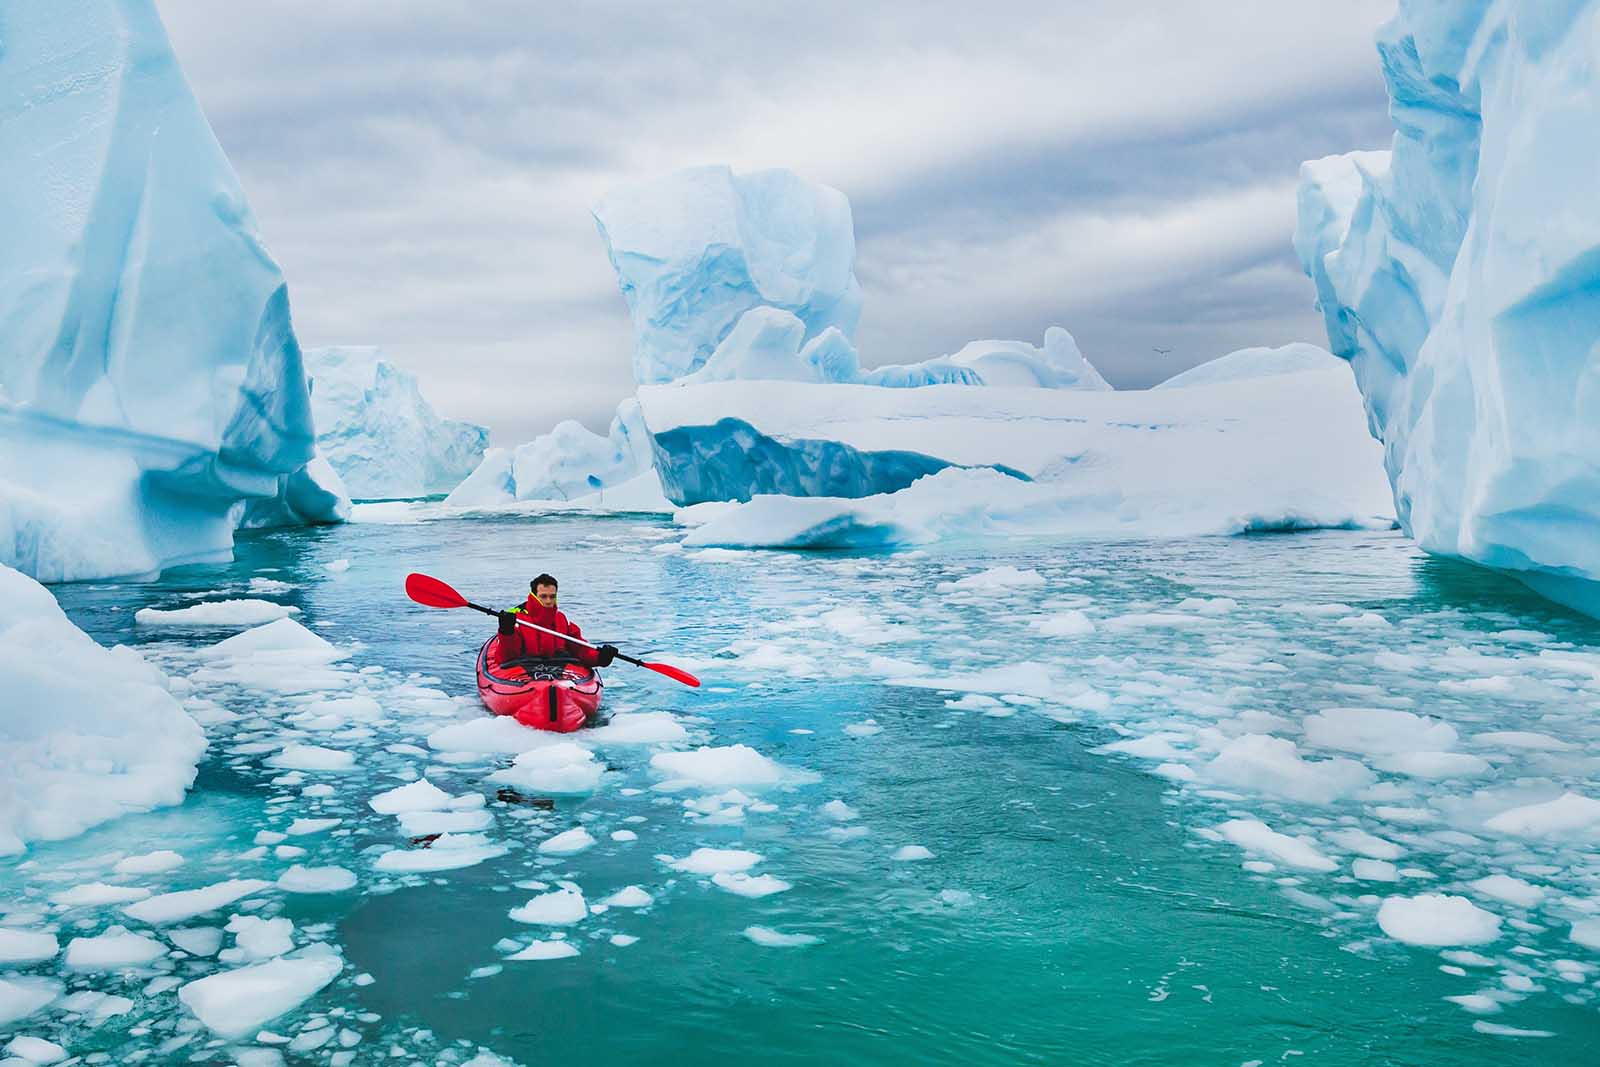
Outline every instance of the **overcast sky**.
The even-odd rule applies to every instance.
[[[629,320],[588,208],[609,188],[691,164],[726,162],[739,171],[781,166],[843,190],[853,207],[865,308],[856,340],[867,366],[950,353],[972,338],[1039,339],[1051,323],[1070,328],[1087,356],[1118,387],[1142,386],[1239,346],[1325,340],[1291,249],[1297,167],[1304,158],[1387,145],[1392,132],[1372,37],[1395,0],[1042,0],[1028,5],[996,2],[569,4],[476,0],[274,0],[269,5],[157,0],[176,50],[285,272],[302,344],[378,344],[418,377],[440,411],[491,426],[496,444],[515,444],[570,416],[602,431],[618,399],[631,392]]]

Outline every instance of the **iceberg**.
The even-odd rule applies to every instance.
[[[1302,341],[1277,347],[1252,347],[1234,351],[1179,373],[1151,387],[1156,390],[1182,388],[1327,369],[1338,365],[1330,351]]]
[[[1593,206],[1593,176],[1600,162],[1600,142],[1587,134],[1600,118],[1600,79],[1593,61],[1600,2],[1515,0],[1506,3],[1408,4],[1379,32],[1378,47],[1397,131],[1390,152],[1353,153],[1308,162],[1302,166],[1295,248],[1314,285],[1332,351],[1350,363],[1365,399],[1371,433],[1382,442],[1399,522],[1425,550],[1509,571],[1546,595],[1595,613],[1600,599],[1600,439],[1594,432],[1600,395],[1594,351],[1600,328],[1600,213]]]
[[[168,690],[166,677],[127,647],[103,648],[70,622],[48,590],[21,572],[0,564],[0,688],[6,695],[0,702],[0,856],[23,852],[30,842],[62,840],[122,814],[181,803],[207,743],[201,729]]]
[[[480,507],[527,501],[577,502],[604,496],[607,490],[630,486],[632,491],[624,495],[633,503],[660,498],[659,492],[649,492],[649,483],[653,483],[651,446],[637,401],[631,398],[622,401],[605,437],[595,434],[574,420],[565,420],[546,434],[514,449],[490,448],[477,468],[446,497],[447,506]]]
[[[1326,369],[1166,390],[1097,391],[941,386],[905,389],[751,381],[642,388],[639,397],[656,446],[656,468],[669,498],[684,506],[678,521],[692,527],[685,544],[724,547],[862,548],[909,545],[988,533],[1102,537],[1189,536],[1294,528],[1391,526],[1393,513],[1379,446],[1368,434],[1360,397],[1343,365],[1329,358]]]
[[[422,395],[416,378],[385,357],[380,348],[368,346],[339,346],[308,349],[304,356],[312,382],[311,401],[317,433],[317,447],[353,497],[367,500],[411,498],[449,492],[473,472],[483,458],[489,435],[487,428],[466,422],[441,418]]]
[[[305,468],[314,456],[313,412],[282,274],[264,246],[236,178],[187,85],[153,6],[98,0],[8,6],[0,71],[0,233],[0,332],[7,354],[0,362],[0,561],[46,581],[152,572],[178,562],[227,557],[246,501],[286,500],[302,520],[339,521],[338,494],[310,492]]]
[[[847,341],[853,334],[861,309],[861,291],[854,275],[854,234],[849,202],[837,189],[805,181],[788,170],[767,170],[737,177],[727,166],[706,166],[680,170],[662,178],[620,189],[604,197],[592,210],[631,313],[635,331],[634,374],[640,384],[670,382],[699,370],[745,314],[756,307],[788,311],[801,322],[801,340],[811,340],[832,327]]]

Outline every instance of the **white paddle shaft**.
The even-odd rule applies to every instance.
[[[589,648],[598,651],[599,647],[581,639],[547,628],[537,625],[518,616],[514,618],[518,624]]]

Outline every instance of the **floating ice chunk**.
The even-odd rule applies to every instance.
[[[582,921],[589,913],[583,894],[575,887],[565,887],[530,899],[527,903],[510,911],[508,916],[515,922],[537,925],[558,926],[570,925]]]
[[[609,744],[644,744],[677,743],[687,740],[687,731],[673,715],[667,712],[617,714],[605,725],[585,731],[585,743],[602,746]]]
[[[288,836],[310,836],[331,829],[339,824],[342,820],[338,818],[297,818],[286,827],[285,832]]]
[[[503,844],[491,844],[484,835],[475,833],[455,834],[446,833],[434,840],[428,847],[406,850],[394,850],[379,856],[374,865],[376,870],[394,873],[433,872],[465,868],[505,854],[509,849]]]
[[[433,811],[405,812],[398,817],[402,833],[412,837],[419,837],[434,834],[459,834],[485,830],[493,826],[493,816],[486,810],[480,809],[441,812]]]
[[[605,898],[602,903],[609,907],[638,908],[649,907],[653,902],[653,897],[647,892],[637,885],[629,885]]]
[[[1371,784],[1376,778],[1364,764],[1345,758],[1311,761],[1302,758],[1294,742],[1273,736],[1251,733],[1228,740],[1212,760],[1201,769],[1201,776],[1216,783],[1255,790],[1311,804],[1327,804]]]
[[[1505,874],[1495,874],[1471,882],[1470,887],[1482,895],[1523,908],[1532,908],[1542,900],[1546,893],[1544,888]]]
[[[280,752],[266,760],[267,766],[304,771],[339,772],[353,770],[356,765],[355,757],[351,752],[327,748],[322,746],[292,743],[285,746]]]
[[[219,957],[222,962],[232,964],[255,962],[280,956],[292,951],[294,926],[291,920],[284,918],[265,919],[248,915],[235,915],[227,922],[226,930],[236,935],[236,947],[222,952]]]
[[[114,886],[101,883],[86,883],[51,895],[50,902],[63,907],[87,907],[127,903],[144,900],[152,895],[149,889],[131,886]]]
[[[1570,938],[1573,942],[1588,948],[1600,950],[1600,919],[1587,919],[1574,922],[1571,927]]]
[[[821,806],[821,812],[830,819],[840,822],[845,822],[857,819],[860,813],[840,799],[834,799]]]
[[[54,958],[60,949],[56,936],[52,933],[0,928],[0,965],[32,964]]]
[[[593,751],[569,740],[522,752],[514,761],[513,766],[494,773],[487,778],[490,782],[511,786],[517,789],[549,794],[576,795],[593,792],[604,773],[604,766],[596,760]]]
[[[634,831],[624,829],[620,829],[611,832],[610,839],[619,842],[629,842],[637,840],[638,836]]]
[[[1482,1020],[1473,1022],[1474,1031],[1488,1035],[1512,1038],[1547,1038],[1556,1036],[1553,1031],[1516,1028],[1502,1024],[1498,1024]]]
[[[897,849],[890,857],[893,862],[913,862],[927,860],[934,858],[934,853],[926,847],[921,845],[906,845]]]
[[[418,780],[377,795],[369,800],[369,806],[379,814],[395,815],[408,812],[435,811],[442,809],[450,802],[451,796],[424,777]]]
[[[1429,780],[1476,776],[1488,772],[1491,766],[1486,760],[1470,754],[1449,752],[1418,751],[1397,753],[1377,759],[1377,766],[1383,770]]]
[[[1413,897],[1389,897],[1384,900],[1378,911],[1378,924],[1385,934],[1401,942],[1428,947],[1440,947],[1483,944],[1497,939],[1500,935],[1501,918],[1480,908],[1464,897],[1445,894],[1423,894]]]
[[[153,925],[165,925],[186,920],[224,907],[236,901],[270,887],[272,883],[256,879],[227,880],[200,888],[157,895],[124,907],[123,912],[131,918]]]
[[[171,930],[166,932],[167,938],[178,948],[195,956],[204,958],[215,955],[220,949],[223,938],[223,930],[213,927],[198,927]]]
[[[307,867],[296,864],[292,866],[279,877],[276,885],[285,892],[299,894],[309,894],[341,892],[353,888],[357,883],[356,874],[340,866]]]
[[[205,652],[209,658],[239,658],[259,656],[266,654],[282,654],[269,657],[275,662],[289,662],[291,653],[309,660],[323,661],[338,658],[342,655],[332,644],[290,618],[283,618],[219,641]]]
[[[1358,828],[1347,828],[1327,833],[1328,839],[1340,847],[1367,857],[1383,860],[1396,860],[1405,853],[1400,846]]]
[[[936,590],[940,592],[989,592],[1040,587],[1046,585],[1046,579],[1035,569],[1022,570],[1010,564],[993,568],[953,581],[937,583]]]
[[[237,1039],[248,1036],[273,1019],[295,1009],[334,980],[343,968],[342,959],[331,953],[308,954],[302,956],[282,959],[222,972],[187,983],[178,992],[179,999],[208,1028],[224,1038]]]
[[[26,1035],[19,1035],[5,1046],[4,1050],[9,1056],[18,1057],[15,1061],[8,1060],[7,1063],[25,1063],[42,1067],[57,1063],[67,1057],[67,1050],[60,1045],[43,1039]]]
[[[686,873],[709,875],[744,871],[760,862],[763,858],[760,854],[745,850],[699,847],[682,860],[664,856],[662,860],[675,870]]]
[[[185,863],[183,855],[171,850],[158,850],[144,855],[127,857],[117,862],[113,869],[117,874],[143,874],[160,873],[175,869]]]
[[[868,737],[877,735],[883,731],[883,727],[871,718],[862,722],[845,724],[842,728],[842,732],[849,736],[858,737]]]
[[[1379,708],[1330,708],[1306,718],[1303,724],[1306,741],[1319,747],[1370,755],[1390,755],[1423,752],[1446,752],[1455,746],[1458,736],[1454,728],[1438,720],[1399,710]]]
[[[513,718],[504,716],[480,716],[467,721],[440,728],[428,736],[428,747],[441,752],[463,752],[518,755],[542,745],[551,745],[567,743],[558,737],[524,726]]]
[[[185,608],[170,610],[144,608],[135,612],[135,622],[140,625],[196,628],[253,627],[301,613],[299,608],[263,600],[240,599],[204,603]]]
[[[504,958],[509,961],[544,961],[575,957],[581,954],[579,949],[567,940],[549,941],[535,940],[520,951]]]
[[[167,954],[167,948],[156,940],[129,932],[119,926],[114,926],[99,936],[74,938],[67,946],[64,958],[65,965],[70,969],[84,971],[106,971],[145,965]]]
[[[586,850],[594,845],[596,841],[586,828],[579,826],[555,835],[541,842],[537,851],[543,855],[571,855]]]
[[[1567,791],[1562,796],[1551,801],[1515,807],[1488,819],[1485,824],[1487,829],[1500,833],[1528,837],[1578,836],[1589,837],[1600,833],[1600,801]]]
[[[52,980],[20,976],[0,977],[0,1026],[5,1026],[31,1015],[55,1001],[63,989],[61,984]]]
[[[1540,751],[1569,751],[1576,746],[1542,733],[1521,731],[1492,731],[1473,735],[1470,740],[1476,745],[1503,748],[1522,749]]]
[[[1364,858],[1360,858],[1353,861],[1351,866],[1352,874],[1358,879],[1367,881],[1397,882],[1401,876],[1394,864],[1387,861]]]
[[[1030,622],[1030,627],[1043,636],[1066,637],[1084,636],[1093,633],[1096,628],[1094,622],[1081,610],[1070,610]]]
[[[1273,830],[1260,820],[1233,819],[1216,826],[1215,831],[1228,841],[1248,851],[1268,856],[1287,865],[1306,870],[1325,872],[1337,869],[1338,864],[1321,853],[1307,839],[1291,837]]]
[[[1205,598],[1201,597],[1189,597],[1182,600],[1176,607],[1181,611],[1192,611],[1205,616],[1218,616],[1231,613],[1239,607],[1237,601],[1228,597]]]
[[[792,887],[790,883],[771,875],[765,874],[753,876],[742,872],[718,872],[712,876],[712,882],[718,887],[733,894],[753,898],[759,898],[788,890]]]
[[[639,938],[637,936],[624,934],[614,934],[609,939],[609,943],[618,947],[627,947],[638,942]]]
[[[745,744],[720,747],[702,747],[688,751],[658,753],[651,758],[651,768],[675,780],[699,786],[755,788],[777,785],[785,779],[785,768]]]
[[[742,934],[749,940],[764,947],[778,947],[783,948],[808,946],[820,943],[821,939],[813,935],[798,933],[786,933],[765,927],[753,925],[745,928]]]

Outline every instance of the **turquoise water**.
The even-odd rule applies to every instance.
[[[258,912],[293,918],[297,940],[337,944],[348,964],[340,980],[270,1028],[289,1037],[317,1018],[353,1035],[353,1062],[460,1061],[480,1046],[519,1063],[709,1063],[734,1056],[779,1063],[1592,1064],[1600,1044],[1595,952],[1568,941],[1568,924],[1600,905],[1600,861],[1585,840],[1504,840],[1476,829],[1485,811],[1564,789],[1594,795],[1599,629],[1487,573],[1423,558],[1398,535],[1344,532],[1107,545],[1004,542],[887,556],[681,552],[672,527],[641,519],[500,517],[247,534],[232,565],[180,568],[157,582],[58,587],[65,610],[100,641],[131,643],[239,718],[218,725],[197,788],[182,808],[125,819],[1,869],[12,913],[24,913],[61,886],[96,879],[119,855],[175,847],[190,864],[140,882],[158,890],[282,872],[290,861],[252,853],[256,833],[307,815],[342,818],[337,830],[290,839],[313,862],[356,871],[354,892],[265,898]],[[663,792],[647,745],[602,746],[608,773],[592,795],[554,798],[550,809],[492,803],[490,838],[510,851],[465,869],[398,877],[375,868],[377,856],[409,841],[364,801],[420,772],[450,793],[484,792],[509,754],[424,752],[430,733],[476,717],[471,658],[493,622],[411,606],[399,588],[412,568],[442,576],[478,602],[513,602],[540,569],[562,578],[562,605],[592,636],[691,667],[707,684],[695,692],[631,668],[608,671],[607,707],[619,715],[670,711],[697,745],[747,745],[790,772],[719,818],[688,807],[724,786]],[[1208,753],[1248,727],[1291,738],[1317,709],[1352,705],[1403,708],[1451,721],[1472,753],[1474,732],[1535,730],[1572,748],[1491,754],[1492,770],[1466,779],[1420,779],[1371,764],[1376,792],[1324,798],[1285,785],[1213,778]],[[363,686],[386,710],[383,720],[319,735],[296,717],[318,695],[207,677],[199,652],[226,632],[172,633],[133,625],[133,611],[246,594],[251,577],[283,582],[302,623],[352,650],[329,686]],[[231,1062],[237,1049],[209,1039],[153,980],[209,973],[215,962],[169,958],[138,974],[69,978],[69,986],[132,995],[135,1009],[97,1027],[59,1012],[28,1030],[116,1062]],[[1508,924],[1471,967],[1385,937],[1373,918],[1382,895],[1445,891],[1502,871],[1548,886],[1547,900],[1528,911],[1480,899]],[[549,961],[505,961],[507,951],[552,933],[512,921],[507,912],[566,878],[593,903],[630,884],[653,895],[648,909],[613,908],[560,930],[580,955]],[[751,900],[663,862],[702,846],[752,849],[789,889]],[[1299,871],[1215,839],[1210,827],[1248,817],[1315,842],[1339,863],[1334,872]],[[1392,884],[1360,881],[1326,834],[1357,826],[1404,845],[1407,875]],[[262,762],[288,738],[355,752],[355,771],[287,780]],[[599,843],[570,857],[539,855],[537,842],[581,823]],[[804,947],[763,947],[743,934],[752,925],[818,939]],[[1496,989],[1500,1011],[1479,1016],[1443,998]],[[1033,625],[1079,610],[1093,632],[1056,636]],[[329,1063],[338,1041],[283,1062]],[[1474,1022],[1550,1035],[1520,1038],[1474,1030]],[[113,916],[57,916],[94,933]],[[840,822],[821,808],[836,799],[858,814]],[[919,862],[891,858],[909,844],[933,853]],[[336,784],[331,797],[299,792],[318,780]]]

